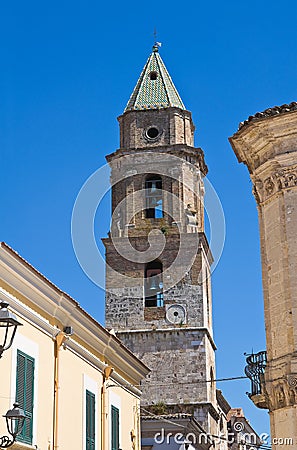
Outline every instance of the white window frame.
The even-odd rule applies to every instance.
[[[38,384],[39,376],[38,378],[39,366],[39,348],[38,344],[34,341],[24,336],[18,331],[15,336],[13,345],[12,349],[11,370],[11,389],[10,393],[13,404],[15,402],[16,392],[16,380],[17,358],[17,351],[19,350],[29,356],[34,358],[34,392],[33,415],[32,442],[32,446],[37,446],[37,429],[38,407]]]
[[[109,430],[108,437],[109,441],[108,446],[109,450],[111,450],[111,435],[112,425],[111,408],[112,406],[116,407],[119,411],[119,443],[121,447],[122,445],[122,436],[121,415],[121,397],[114,392],[110,390],[114,388],[109,388],[109,402],[108,400],[109,408],[108,412],[109,420]]]
[[[82,401],[83,407],[83,422],[82,420],[83,426],[82,434],[83,446],[83,450],[87,449],[86,448],[86,392],[87,390],[94,394],[95,398],[95,450],[98,450],[98,409],[99,404],[98,403],[98,383],[94,380],[85,374],[83,376],[83,403]]]

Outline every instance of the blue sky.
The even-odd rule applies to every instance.
[[[118,148],[119,136],[116,117],[122,113],[153,44],[153,31],[156,26],[158,34],[157,40],[162,42],[161,55],[187,108],[192,111],[196,128],[196,145],[203,148],[209,169],[209,178],[221,199],[226,219],[226,240],[223,255],[213,275],[213,292],[215,339],[217,346],[217,377],[242,376],[244,366],[244,352],[263,350],[265,346],[258,225],[256,205],[251,192],[252,187],[246,168],[238,163],[227,140],[237,129],[238,123],[257,111],[296,100],[297,48],[296,30],[297,6],[294,0],[252,2],[227,1],[149,2],[111,2],[79,1],[25,2],[11,0],[0,5],[0,30],[1,54],[0,87],[1,210],[0,237],[61,288],[70,294],[99,321],[104,322],[104,293],[85,276],[76,260],[72,246],[70,229],[73,204],[84,181],[105,162],[104,156]],[[245,380],[218,384],[233,407],[243,406],[246,415],[259,433],[268,431],[268,416],[266,411],[257,410],[245,395],[250,383]],[[109,227],[109,199],[107,197],[95,222],[95,233],[98,240],[106,235]]]

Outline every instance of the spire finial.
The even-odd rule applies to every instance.
[[[162,44],[159,42],[157,42],[157,32],[155,27],[154,29],[154,41],[153,52],[158,52],[159,50],[159,46],[160,48]]]

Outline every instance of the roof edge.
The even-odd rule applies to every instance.
[[[0,244],[0,249],[2,249],[11,255],[16,259],[43,282],[47,284],[51,288],[60,296],[67,300],[73,305],[75,309],[100,330],[101,334],[102,332],[110,342],[113,341],[116,346],[118,346],[132,358],[142,369],[144,371],[148,373],[151,370],[140,360],[123,344],[121,340],[111,333],[102,325],[94,318],[82,308],[78,302],[68,294],[60,289],[25,259],[21,256],[11,247],[6,243],[3,240]]]
[[[253,115],[249,116],[245,121],[239,123],[238,130],[239,131],[253,122],[264,119],[276,116],[294,111],[297,111],[297,102],[295,101],[292,102],[288,104],[284,104],[280,106],[276,106],[268,108],[261,112],[258,112]]]

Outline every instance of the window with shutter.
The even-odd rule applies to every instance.
[[[86,391],[86,450],[95,450],[95,394],[87,390]]]
[[[34,402],[33,404],[34,396],[34,369],[35,363],[35,359],[18,350],[17,353],[16,386],[16,400],[20,405],[20,407],[24,410],[26,417],[22,431],[17,437],[17,441],[23,442],[27,444],[32,444],[33,432],[33,410]]]
[[[119,409],[115,407],[112,404],[111,409],[111,450],[119,450]]]

